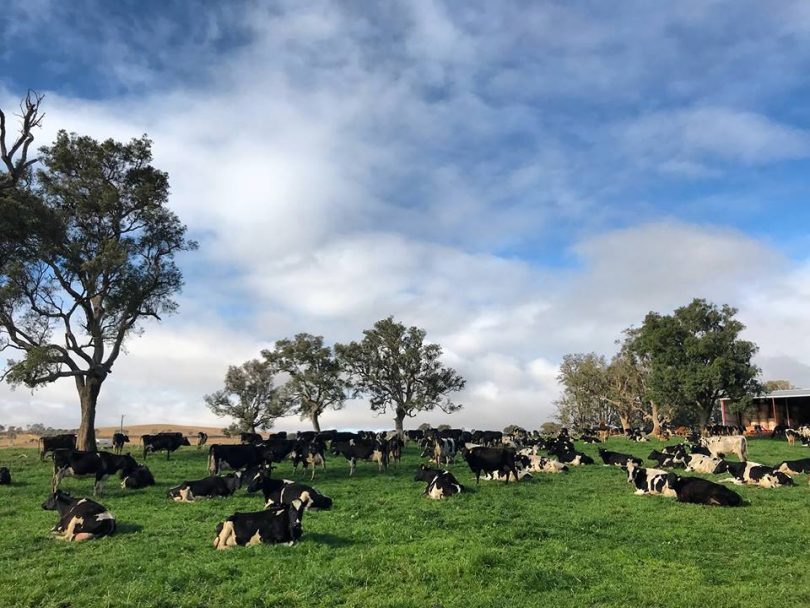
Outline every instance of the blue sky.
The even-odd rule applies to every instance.
[[[667,312],[697,296],[734,304],[761,348],[759,362],[767,375],[810,385],[810,352],[793,338],[810,324],[802,310],[808,294],[810,119],[808,72],[810,61],[810,6],[803,2],[680,2],[676,4],[569,2],[268,3],[58,2],[13,2],[0,18],[0,105],[8,107],[30,87],[46,93],[46,123],[38,141],[46,144],[58,128],[123,139],[146,132],[153,138],[157,165],[170,172],[174,206],[202,247],[182,260],[188,281],[180,313],[133,342],[102,396],[110,402],[99,418],[127,411],[133,420],[211,421],[200,405],[202,393],[215,389],[227,366],[252,356],[274,340],[303,330],[322,334],[330,341],[350,339],[388,313],[425,327],[469,381],[456,424],[500,426],[504,406],[516,423],[537,424],[552,415],[557,363],[563,353],[596,350],[610,355],[619,332],[652,309]],[[9,393],[6,417],[24,422],[72,419],[71,387],[53,387],[34,394]],[[387,425],[354,403],[329,422],[357,426]]]

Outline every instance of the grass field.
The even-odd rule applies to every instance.
[[[504,607],[540,606],[693,607],[810,606],[810,491],[806,476],[797,477],[797,487],[772,490],[731,486],[750,500],[750,507],[728,509],[679,504],[668,498],[634,495],[621,470],[598,465],[578,468],[565,475],[538,476],[521,484],[484,482],[477,488],[465,463],[450,468],[473,491],[448,500],[432,501],[420,496],[425,484],[411,481],[419,459],[411,447],[400,469],[378,475],[376,465],[361,463],[354,477],[348,479],[346,462],[330,459],[326,474],[319,473],[313,485],[335,500],[332,511],[306,513],[303,538],[297,546],[259,546],[218,551],[212,548],[215,524],[233,512],[261,509],[262,498],[240,490],[234,498],[178,505],[166,499],[166,489],[183,480],[206,476],[206,454],[183,447],[169,462],[158,456],[148,460],[159,485],[145,490],[125,491],[111,478],[101,501],[116,515],[120,531],[111,537],[79,544],[53,540],[49,534],[58,514],[39,508],[50,487],[50,462],[40,463],[33,449],[0,450],[0,463],[11,468],[14,485],[0,487],[0,607],[176,607],[213,606]],[[768,440],[753,440],[748,447],[752,460],[768,463],[810,456],[807,449]],[[634,444],[616,438],[608,443],[611,448],[645,457],[656,443]],[[91,494],[92,479],[66,479],[62,486],[76,496]],[[290,464],[283,464],[273,475],[290,477]]]

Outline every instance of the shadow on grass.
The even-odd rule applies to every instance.
[[[337,536],[337,535],[326,533],[306,533],[305,538],[313,542],[321,544],[325,544],[332,547],[343,547],[355,545],[355,540],[349,538]]]
[[[115,534],[118,535],[134,534],[139,532],[143,530],[143,526],[137,524],[125,522],[124,523],[116,522]]]

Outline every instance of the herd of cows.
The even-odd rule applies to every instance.
[[[244,487],[248,493],[262,493],[265,507],[262,511],[234,513],[216,526],[214,545],[217,549],[263,543],[295,543],[302,535],[302,520],[305,510],[330,510],[333,501],[310,485],[272,477],[270,472],[281,462],[290,461],[295,471],[302,465],[314,480],[317,468],[326,469],[326,453],[346,459],[352,476],[358,461],[371,461],[384,471],[390,463],[399,464],[406,442],[415,442],[432,466],[421,464],[413,479],[427,484],[422,494],[432,499],[445,499],[463,492],[465,488],[445,466],[462,457],[477,480],[518,481],[539,473],[566,473],[570,467],[594,465],[594,459],[577,449],[566,428],[552,438],[522,431],[507,435],[495,431],[429,430],[404,433],[342,432],[299,432],[293,439],[280,432],[265,439],[255,433],[243,433],[240,445],[211,444],[208,451],[208,477],[186,481],[168,490],[168,498],[178,502],[191,502],[202,498],[227,497]],[[810,473],[810,458],[784,461],[773,467],[748,460],[746,436],[729,434],[724,430],[716,435],[689,437],[690,441],[652,451],[647,458],[659,468],[644,467],[642,459],[598,447],[598,454],[604,465],[622,467],[637,494],[655,494],[674,497],[680,502],[722,506],[741,506],[743,498],[721,482],[773,488],[794,485],[793,476]],[[119,473],[123,489],[140,489],[156,484],[149,468],[121,451],[130,438],[118,432],[113,438],[113,451],[76,451],[76,436],[69,433],[40,439],[40,459],[51,453],[53,464],[51,493],[41,508],[59,511],[59,521],[52,531],[63,540],[82,541],[114,533],[116,519],[103,505],[88,498],[75,498],[58,488],[62,480],[69,476],[94,478],[93,496],[101,496],[105,479]],[[142,436],[144,462],[150,453],[165,451],[167,460],[174,451],[191,443],[180,432]],[[810,446],[810,426],[785,430],[784,436]],[[592,429],[580,431],[578,440],[601,445],[608,435]],[[729,474],[720,482],[675,474],[674,469],[709,474]],[[9,469],[0,466],[0,486],[12,483]],[[643,433],[631,431],[626,436],[636,441],[645,441]],[[203,432],[197,436],[197,449],[205,445],[208,437]],[[725,459],[732,454],[737,461]]]

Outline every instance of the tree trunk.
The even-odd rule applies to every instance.
[[[319,434],[321,430],[318,418],[318,413],[314,413],[310,416],[313,427],[313,429]]]
[[[97,401],[101,386],[102,380],[93,376],[89,376],[76,379],[77,389],[79,394],[81,409],[81,420],[77,436],[77,449],[87,451],[96,451],[95,424],[95,418]]]
[[[705,407],[700,406],[698,412],[698,422],[701,433],[705,435],[706,433],[707,424],[711,411],[709,408],[708,412]]]
[[[405,411],[397,408],[396,413],[396,417],[394,418],[396,431],[400,439],[404,439],[404,419],[406,415]]]
[[[629,421],[629,417],[619,414],[620,423],[621,423],[623,431],[627,432],[631,427],[630,426]]]
[[[661,438],[661,424],[659,416],[659,408],[655,402],[651,402],[651,418],[653,426],[651,434],[656,437]]]

